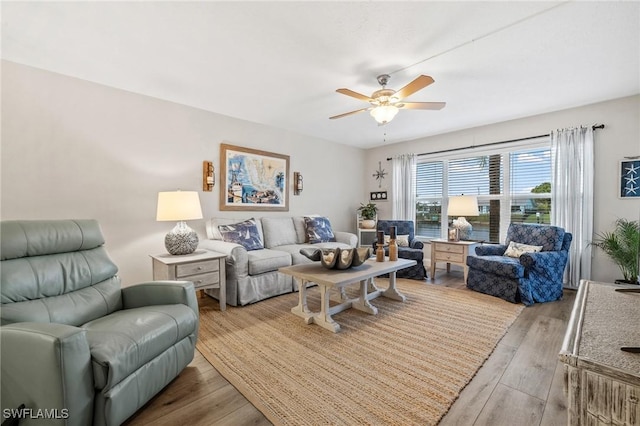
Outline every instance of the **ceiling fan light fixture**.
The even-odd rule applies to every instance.
[[[398,112],[398,108],[393,105],[383,105],[373,108],[370,112],[371,116],[380,124],[385,124],[391,121],[395,116]]]

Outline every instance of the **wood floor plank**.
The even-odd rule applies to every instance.
[[[498,384],[490,398],[473,425],[476,426],[530,426],[539,424],[543,414],[545,401],[531,396],[502,384]]]
[[[262,413],[249,403],[247,403],[236,410],[230,413],[215,423],[218,426],[236,426],[240,425],[245,426],[268,426],[272,424],[266,418]]]
[[[502,378],[500,383],[528,394],[542,400],[546,400],[549,393],[550,386],[554,376],[564,332],[566,328],[566,323],[558,319],[546,317],[538,317],[531,326],[517,352]]]
[[[464,388],[459,397],[439,424],[441,426],[470,425],[474,422],[482,409],[490,397],[499,380],[514,356],[516,352],[516,348],[509,346],[499,344],[489,358],[481,368],[471,382]]]
[[[187,398],[190,402],[181,409],[172,411],[153,421],[153,426],[194,425],[216,425],[224,419],[224,417],[237,410],[244,405],[249,404],[247,400],[242,397],[234,387],[229,384],[213,392],[203,395],[197,395]]]
[[[543,417],[541,422],[541,426],[565,426],[568,424],[567,403],[567,397],[564,391],[564,369],[565,365],[558,361],[548,397],[546,403]]]

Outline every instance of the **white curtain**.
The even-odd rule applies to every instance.
[[[562,129],[551,132],[552,177],[551,206],[551,223],[572,233],[573,239],[569,254],[569,261],[565,276],[565,281],[568,287],[578,287],[580,279],[590,279],[591,271],[591,242],[593,230],[593,204],[594,168],[594,144],[592,127],[578,127],[580,128]]]
[[[397,220],[415,220],[416,206],[416,187],[415,180],[416,164],[417,160],[415,154],[404,154],[393,158],[392,163],[393,174],[392,179],[393,194],[392,219]]]

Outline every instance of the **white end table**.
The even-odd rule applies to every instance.
[[[226,308],[226,290],[225,263],[226,255],[221,253],[205,250],[196,250],[194,253],[186,255],[172,255],[168,253],[155,255],[151,255],[153,266],[153,280],[181,280],[192,281],[196,290],[201,290],[213,288],[219,289],[219,302],[220,310],[224,311]]]
[[[466,264],[466,259],[469,254],[472,247],[478,243],[474,241],[452,241],[441,239],[433,239],[431,242],[431,281],[435,279],[436,262],[447,262],[447,273],[450,273],[450,264],[455,264],[463,267],[464,273],[464,281],[466,284],[468,273],[468,268]]]

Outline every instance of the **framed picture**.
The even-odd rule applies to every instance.
[[[619,177],[619,188],[618,190],[620,198],[640,198],[640,159],[620,160]]]
[[[271,211],[289,211],[288,196],[289,156],[225,144],[220,144],[221,173],[220,204],[220,210]]]

